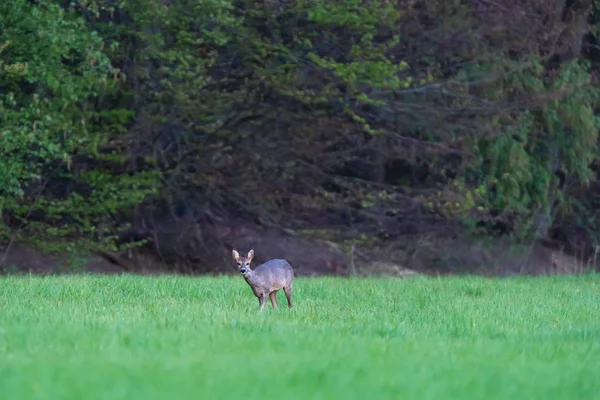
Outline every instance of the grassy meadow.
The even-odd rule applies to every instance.
[[[473,277],[386,279],[296,278],[293,309],[289,310],[282,291],[278,295],[280,310],[273,311],[269,302],[261,314],[257,300],[241,277],[105,276],[10,277],[0,278],[0,399],[238,399],[561,399],[600,399],[600,275],[587,276],[489,279]]]

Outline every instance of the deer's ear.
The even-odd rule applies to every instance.
[[[239,253],[235,250],[232,250],[232,256],[235,261],[239,261],[240,257]]]
[[[252,248],[248,253],[247,257],[249,260],[253,259],[254,255],[254,251]]]

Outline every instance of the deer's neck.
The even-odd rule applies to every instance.
[[[256,276],[254,271],[253,270],[249,270],[244,276],[244,278],[249,285],[253,286],[256,282]]]

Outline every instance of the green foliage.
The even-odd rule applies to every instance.
[[[131,115],[115,120],[118,110],[113,111],[107,130],[97,120],[108,117],[106,113],[96,113],[93,99],[114,85],[111,80],[115,72],[103,50],[103,39],[95,32],[89,30],[81,17],[70,10],[63,9],[55,1],[40,1],[35,4],[24,0],[16,0],[0,4],[0,41],[2,45],[0,76],[0,113],[2,117],[0,148],[0,209],[5,217],[1,229],[3,238],[23,239],[59,251],[66,250],[72,253],[91,248],[113,249],[115,245],[113,232],[100,240],[96,234],[97,224],[113,215],[140,203],[147,194],[153,191],[154,181],[149,172],[138,175],[112,174],[107,167],[93,167],[93,159],[106,159],[101,153],[112,138],[109,133]],[[69,190],[68,186],[80,189]]]
[[[299,278],[295,286],[295,308],[280,307],[276,312],[268,305],[261,314],[249,287],[241,277],[192,279],[177,277],[88,277],[8,278],[0,280],[1,367],[0,394],[1,398],[99,398],[156,399],[176,395],[180,398],[291,398],[462,399],[503,398],[593,399],[600,389],[600,349],[598,345],[600,305],[599,276],[492,279],[472,278],[352,279]]]
[[[536,225],[532,219],[540,209],[550,214],[553,200],[559,200],[558,206],[571,203],[573,199],[564,197],[563,188],[558,185],[557,172],[561,172],[570,179],[586,184],[594,177],[591,168],[592,161],[599,155],[597,146],[599,122],[593,111],[600,98],[600,90],[589,84],[590,72],[588,63],[575,60],[562,65],[553,81],[540,73],[539,67],[527,69],[505,81],[503,90],[527,90],[534,99],[545,99],[515,115],[511,123],[498,127],[502,133],[493,137],[484,137],[478,141],[479,163],[472,167],[482,173],[479,185],[488,188],[483,198],[486,208],[503,210],[504,215],[514,216],[515,232],[524,237],[535,235]]]

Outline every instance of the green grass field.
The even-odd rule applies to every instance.
[[[295,280],[294,309],[288,310],[283,293],[279,293],[280,310],[273,311],[269,302],[262,313],[258,311],[258,302],[241,277],[211,278],[110,276],[75,276],[67,277],[9,277],[0,279],[0,399],[199,399],[537,399],[600,399],[600,276],[491,279],[478,278],[344,279],[327,278]]]

